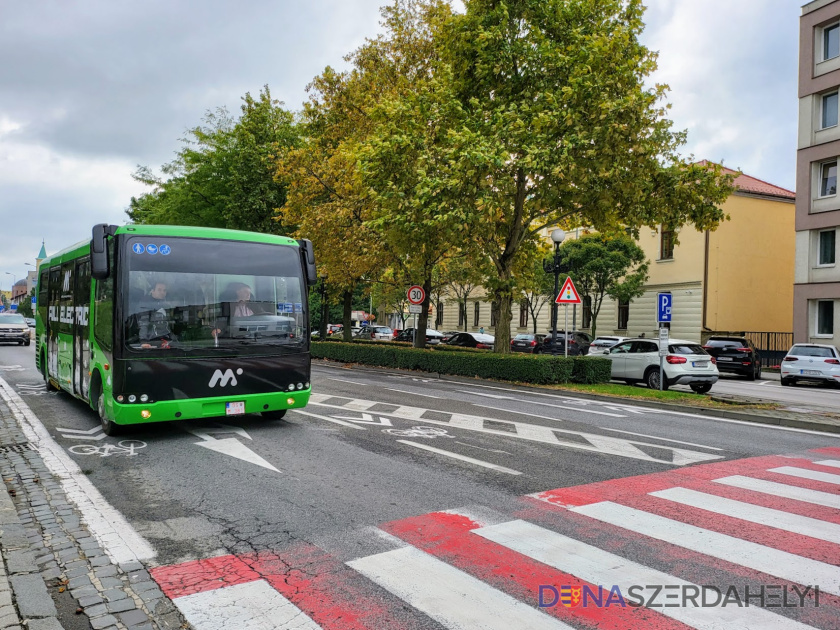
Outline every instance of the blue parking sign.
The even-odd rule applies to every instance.
[[[657,322],[661,323],[664,322],[672,322],[672,316],[673,296],[669,293],[658,293],[658,307]]]

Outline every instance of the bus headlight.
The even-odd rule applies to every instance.
[[[129,403],[133,403],[137,400],[136,396],[132,394],[133,395],[129,395],[128,398]]]
[[[297,388],[298,390],[302,390],[304,386],[303,387],[303,383],[297,383]]]
[[[148,395],[144,394],[140,396],[140,401],[143,402],[147,402],[149,398]]]
[[[289,384],[288,389],[290,391],[294,391],[295,386],[293,385],[295,384]]]
[[[305,388],[308,389],[310,388],[310,383],[308,382],[307,381],[304,385]]]
[[[124,401],[124,396],[122,395],[118,395],[117,397],[117,401],[121,403]]]

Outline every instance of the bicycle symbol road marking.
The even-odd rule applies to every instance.
[[[416,437],[433,439],[437,437],[453,438],[456,436],[448,435],[447,430],[434,427],[422,426],[417,426],[410,429],[384,429],[383,432],[402,437]]]
[[[100,446],[92,444],[81,444],[70,447],[68,450],[72,453],[79,455],[98,455],[102,457],[108,457],[112,455],[120,455],[124,454],[129,457],[139,455],[136,451],[147,446],[145,442],[138,440],[122,440],[117,445],[111,444],[104,444]]]

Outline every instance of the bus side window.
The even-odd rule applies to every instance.
[[[114,326],[113,319],[114,308],[113,299],[114,292],[113,285],[115,273],[112,260],[111,265],[112,272],[105,280],[96,280],[94,311],[94,336],[100,347],[104,350],[109,351],[113,349]]]

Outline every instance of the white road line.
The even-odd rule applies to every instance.
[[[327,377],[327,380],[331,380],[341,382],[357,385],[364,386],[369,386],[369,383],[359,382],[343,379],[331,377]]]
[[[358,425],[353,423],[344,421],[314,413],[297,409],[292,412],[299,414],[310,416],[321,419],[326,421],[356,429],[365,430],[364,427]]]
[[[737,475],[712,480],[716,483],[771,495],[777,497],[790,499],[833,508],[840,509],[840,495],[833,494],[750,477]]]
[[[489,398],[498,399],[514,400],[511,396],[503,396],[471,391],[467,390],[456,390],[459,392],[477,396]]]
[[[699,595],[700,587],[663,572],[658,571],[598,548],[521,520],[475,529],[473,533],[592,584],[605,585],[605,591],[613,585],[618,586],[625,598],[633,585],[675,585],[689,589],[693,586]],[[712,630],[759,628],[770,630],[804,630],[810,627],[755,606],[715,608],[665,601],[665,595],[660,595],[658,601],[649,603],[660,606],[652,610],[697,629]],[[651,590],[642,590],[638,595],[648,601],[653,594]]]
[[[469,575],[413,547],[406,547],[347,562],[349,566],[447,628],[456,629],[509,630],[513,628],[527,628],[531,630],[573,630],[569,626],[529,606]]]
[[[561,404],[557,403],[546,403],[535,401],[531,401],[515,400],[518,402],[525,404],[544,406],[547,406],[566,411],[572,411],[584,413],[589,413],[593,414],[619,418],[624,418],[628,416],[614,413],[597,411],[590,409],[581,409],[565,407]]]
[[[489,409],[531,417],[545,419],[554,421],[559,422],[564,422],[564,420],[557,418],[534,414],[526,412],[518,411],[514,411],[509,409],[486,405],[479,404],[475,403],[469,403],[474,406]]]
[[[156,554],[151,546],[114,507],[109,504],[78,466],[52,437],[37,417],[7,382],[0,378],[0,396],[9,406],[27,438],[37,449],[47,467],[56,476],[69,500],[77,506],[90,531],[115,564],[122,564],[132,561],[146,561],[154,558]]]
[[[511,455],[511,453],[500,449],[489,449],[467,443],[456,441],[455,443],[466,446],[468,447],[486,451]]]
[[[725,449],[694,443],[678,440],[665,438],[657,436],[621,430],[605,427],[599,427],[603,430],[642,437],[650,438],[670,442],[691,446],[700,447],[706,449],[718,451],[724,451]]]
[[[811,480],[834,484],[840,484],[840,475],[805,469],[797,467],[784,466],[782,467],[767,470],[771,472]]]
[[[840,461],[836,460],[822,460],[813,462],[814,464],[836,468],[840,468]]]
[[[442,455],[455,459],[469,463],[509,474],[517,475],[521,475],[521,472],[495,464],[455,453],[427,445],[406,440],[397,440],[397,442]]]
[[[193,594],[172,599],[195,630],[227,630],[231,629],[266,630],[320,630],[321,627],[308,617],[296,606],[268,584],[264,579]]]
[[[775,509],[768,508],[697,491],[680,487],[648,493],[652,496],[715,513],[766,526],[834,543],[840,544],[840,525]]]
[[[709,556],[736,564],[802,585],[819,585],[821,590],[840,596],[840,574],[836,566],[802,557],[742,539],[712,531],[611,502],[606,501],[568,509],[572,511],[615,526]]]
[[[436,399],[441,399],[441,397],[428,395],[409,391],[390,388],[383,388],[384,390],[402,393]]]

